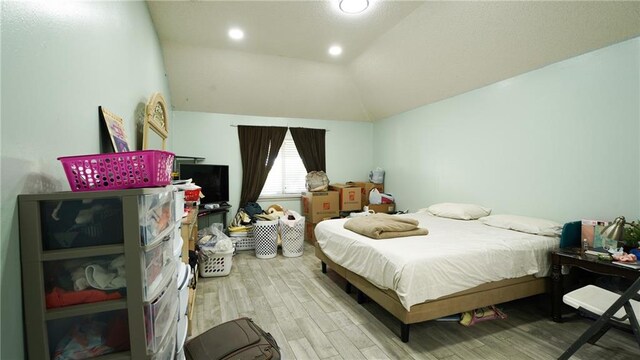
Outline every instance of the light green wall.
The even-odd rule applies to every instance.
[[[206,162],[231,165],[231,201],[236,211],[241,175],[237,131],[231,124],[317,127],[327,129],[327,171],[331,181],[364,180],[374,165],[387,169],[386,188],[398,198],[399,208],[412,210],[440,201],[476,202],[493,207],[495,211],[546,217],[560,221],[584,218],[640,217],[640,39],[634,39],[372,124],[366,123],[177,112],[171,115],[169,149],[180,155],[205,156]],[[16,194],[69,189],[57,156],[99,152],[97,106],[102,105],[124,118],[131,139],[142,116],[142,107],[152,92],[161,91],[170,100],[159,44],[144,2],[1,2],[1,53],[0,194],[2,202],[0,236],[1,359],[23,359],[21,295]],[[299,211],[299,201],[282,204]]]
[[[387,170],[386,189],[396,195],[400,209],[417,209],[438,202],[470,202],[492,207],[495,213],[508,213],[542,217],[562,221],[585,218],[612,219],[620,214],[632,219],[640,219],[640,144],[640,37],[564,61],[380,121],[374,127],[375,156],[377,163]]]
[[[142,118],[143,105],[154,91],[161,91],[170,102],[168,88],[159,44],[145,2],[12,2],[2,1],[1,75],[2,79],[1,130],[1,192],[2,206],[0,275],[1,283],[1,340],[0,359],[20,359],[24,357],[23,348],[18,221],[17,216],[16,195],[22,193],[45,192],[70,189],[57,156],[95,153],[100,152],[98,130],[98,106],[101,105],[124,118],[130,141],[136,140],[136,122]]]
[[[242,173],[237,127],[231,125],[250,125],[296,127],[319,128],[326,129],[326,154],[327,174],[331,182],[364,181],[367,177],[373,163],[372,145],[371,141],[373,125],[367,122],[357,122],[263,117],[175,111],[172,119],[175,129],[172,135],[176,154],[207,158],[202,163],[230,165],[230,202],[233,207],[231,212],[235,214],[240,196]],[[300,199],[289,201],[277,200],[260,203],[262,207],[277,203],[291,210],[300,211]]]

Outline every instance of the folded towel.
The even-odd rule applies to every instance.
[[[427,235],[429,231],[425,228],[419,228],[417,220],[401,217],[385,214],[374,214],[374,215],[352,218],[344,223],[344,228],[374,239],[385,239],[410,236]]]

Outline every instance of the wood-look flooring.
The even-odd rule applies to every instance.
[[[564,323],[555,323],[549,319],[546,295],[503,304],[499,306],[509,317],[504,320],[487,321],[468,327],[452,322],[429,321],[411,326],[410,341],[403,344],[399,338],[399,322],[371,300],[361,305],[356,302],[354,294],[344,292],[345,282],[329,268],[328,274],[323,274],[312,246],[305,244],[304,256],[294,258],[284,258],[279,250],[278,257],[271,259],[257,259],[252,251],[240,251],[234,256],[230,275],[222,277],[199,278],[197,288],[191,338],[220,323],[244,316],[250,317],[261,327],[272,334],[280,347],[283,359],[543,359],[555,359],[581,334],[588,328],[592,321],[576,315],[566,315]],[[572,359],[640,359],[640,350],[631,333],[611,328],[595,345],[585,344]]]

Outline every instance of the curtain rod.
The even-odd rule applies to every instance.
[[[230,126],[233,127],[238,127],[238,125],[231,124]],[[328,129],[321,129],[324,130],[327,132],[331,131]],[[253,125],[245,125],[248,126],[255,126]],[[292,126],[286,126],[288,128]]]

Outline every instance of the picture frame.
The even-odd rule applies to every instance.
[[[115,114],[100,106],[99,109],[99,113],[102,119],[101,119],[103,123],[106,127],[108,136],[113,147],[113,152],[126,152],[131,151],[125,129],[123,119]]]
[[[145,115],[143,131],[143,141],[142,148],[143,150],[150,149],[165,150],[169,127],[168,123],[169,121],[167,107],[164,97],[158,92],[151,95],[151,97],[145,107]]]

